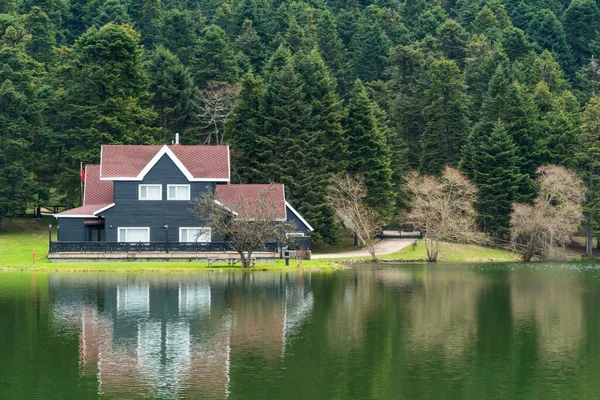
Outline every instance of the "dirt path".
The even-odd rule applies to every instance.
[[[397,252],[414,243],[415,239],[383,239],[375,245],[377,255],[385,255]],[[369,254],[365,248],[358,250],[349,252],[322,254],[312,254],[311,259],[343,258],[349,258],[363,256],[368,256]]]

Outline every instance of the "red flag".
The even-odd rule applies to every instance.
[[[81,182],[84,183],[85,183],[85,169],[83,168],[81,168]]]

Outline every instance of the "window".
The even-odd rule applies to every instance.
[[[158,184],[139,184],[139,200],[162,200],[162,185]]]
[[[146,227],[131,227],[123,228],[119,227],[118,230],[118,242],[150,242],[150,228]]]
[[[168,190],[167,192],[168,196],[168,200],[190,200],[190,185],[167,185]]]
[[[182,242],[211,242],[211,227],[179,227],[180,236],[179,241]]]
[[[286,238],[299,237],[303,237],[306,235],[302,232],[289,232],[287,233],[286,234]]]

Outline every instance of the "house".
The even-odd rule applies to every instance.
[[[274,220],[293,222],[297,230],[289,235],[309,237],[313,227],[286,201],[284,185],[278,184],[230,184],[230,151],[228,146],[191,146],[175,144],[171,145],[104,145],[101,149],[100,165],[86,165],[83,205],[54,215],[58,221],[58,242],[163,243],[208,243],[225,240],[216,236],[206,222],[198,219],[193,212],[193,200],[209,193],[215,195],[217,201],[235,214],[236,199],[252,200],[264,195],[273,212]]]

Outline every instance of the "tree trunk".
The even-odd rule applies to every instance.
[[[534,251],[533,240],[528,244],[525,254],[523,255],[523,259],[525,262],[529,262],[533,256]]]
[[[592,256],[593,254],[593,243],[592,245],[593,239],[593,213],[590,212],[588,219],[586,230],[587,230],[586,235],[586,245],[585,252],[586,256]]]
[[[380,261],[377,257],[375,247],[372,245],[367,244],[367,249],[372,258],[372,261],[376,263],[379,263]]]
[[[240,256],[241,261],[242,265],[243,270],[244,269],[248,268],[248,257],[247,259],[243,251],[239,250],[238,253]]]

